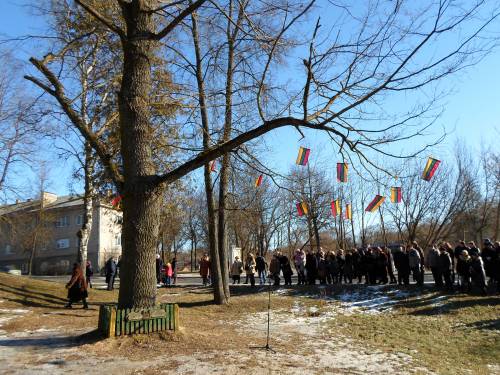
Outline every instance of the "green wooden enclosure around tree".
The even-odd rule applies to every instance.
[[[145,334],[167,330],[176,331],[179,327],[179,309],[177,304],[161,304],[153,308],[147,309],[118,309],[116,305],[108,305],[100,305],[99,315],[98,330],[106,337],[111,337],[135,334]]]

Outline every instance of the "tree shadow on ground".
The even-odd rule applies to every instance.
[[[96,330],[91,331],[81,335],[57,336],[44,336],[24,338],[26,337],[17,338],[0,339],[0,347],[35,347],[38,349],[45,349],[68,348],[80,346],[86,344],[93,344],[103,339],[102,335]]]
[[[448,299],[454,296],[442,296],[447,298],[442,298],[438,304],[434,303],[435,298],[427,300],[427,305],[422,305],[421,308],[410,312],[409,315],[420,316],[428,316],[448,314],[456,312],[461,309],[482,306],[500,306],[500,298],[492,296],[490,297],[482,297],[476,298],[472,297],[465,299]]]
[[[500,319],[493,319],[491,320],[484,320],[471,323],[467,324],[465,324],[465,327],[477,329],[482,330],[499,330],[500,332]]]
[[[56,309],[64,309],[64,305],[68,302],[67,298],[61,297],[55,294],[41,292],[24,287],[14,287],[0,282],[0,292],[4,292],[8,295],[2,296],[2,299],[28,307],[32,307]],[[88,303],[94,306],[106,305],[110,302],[92,301]]]

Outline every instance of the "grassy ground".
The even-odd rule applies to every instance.
[[[466,373],[477,374],[500,373],[500,297],[496,296],[483,297],[460,294],[444,294],[428,288],[421,293],[402,299],[391,305],[391,311],[378,314],[340,314],[328,323],[333,331],[350,337],[370,347],[380,349],[386,352],[403,352],[413,357],[420,365],[440,374],[459,374]],[[416,290],[410,288],[410,293],[416,293]]]
[[[500,296],[480,297],[456,294],[445,295],[426,288],[422,293],[411,287],[403,297],[395,296],[386,312],[373,314],[358,310],[344,310],[334,295],[355,293],[366,288],[362,286],[330,287],[328,299],[315,286],[289,289],[290,295],[278,294],[273,295],[273,308],[284,320],[297,318],[297,313],[292,311],[300,303],[305,318],[312,322],[331,311],[336,313],[321,321],[321,340],[330,341],[340,335],[368,353],[375,351],[409,355],[413,360],[412,364],[440,374],[494,374],[500,370]],[[213,364],[222,366],[227,363],[226,352],[248,352],[250,343],[262,342],[262,332],[255,332],[252,319],[267,311],[267,291],[240,286],[232,290],[231,304],[227,306],[212,305],[210,290],[203,288],[175,288],[159,290],[158,301],[180,303],[181,332],[103,340],[91,334],[84,336],[74,343],[80,353],[97,358],[123,357],[133,361],[143,361],[161,347],[161,354],[173,359],[168,368],[173,369],[182,364],[184,356],[210,353]],[[92,309],[63,309],[67,293],[63,284],[36,280],[0,273],[0,319],[11,309],[22,309],[29,312],[3,323],[0,328],[8,335],[43,328],[69,332],[75,329],[91,330],[97,326],[98,304],[116,301],[118,293],[91,289],[89,301]],[[273,345],[279,353],[295,353],[305,356],[300,347],[303,338],[300,332],[274,340]],[[254,355],[249,353],[240,366],[247,368],[262,365]],[[137,373],[151,374],[159,373],[163,365],[159,364]],[[379,294],[391,293],[392,287],[377,289]],[[33,366],[44,358],[33,357]]]

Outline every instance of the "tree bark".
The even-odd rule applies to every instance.
[[[151,154],[152,137],[154,133],[151,129],[149,99],[151,87],[151,62],[153,58],[153,41],[141,37],[155,32],[153,14],[147,10],[144,2],[120,2],[125,23],[127,38],[122,39],[123,57],[123,74],[119,96],[119,120],[123,166],[122,204],[123,214],[122,243],[122,267],[118,305],[122,308],[137,308],[154,306],[156,299],[155,249],[159,232],[159,211],[163,186],[156,184],[154,179],[155,169]]]
[[[85,274],[89,239],[92,228],[93,218],[93,209],[94,187],[92,177],[94,165],[94,161],[92,153],[92,149],[89,143],[85,142],[84,150],[85,154],[84,177],[84,195],[83,199],[84,203],[84,211],[83,215],[82,226],[77,235],[79,239],[79,244],[77,258],[78,263],[80,264],[85,278]]]
[[[204,167],[204,172],[205,192],[207,204],[208,224],[208,242],[211,261],[211,279],[214,292],[214,302],[217,304],[224,304],[227,302],[224,290],[223,279],[221,273],[221,267],[217,243],[216,220],[214,197],[210,167],[207,162]],[[192,34],[195,52],[196,64],[196,76],[198,88],[198,102],[199,100],[203,137],[203,146],[205,150],[210,149],[210,140],[209,125],[202,68],[202,61],[197,24],[196,15],[194,12],[191,17],[192,21]]]

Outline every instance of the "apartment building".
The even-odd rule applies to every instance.
[[[64,274],[70,272],[72,265],[76,261],[79,241],[77,234],[82,225],[84,209],[84,204],[82,196],[63,196],[59,197],[51,193],[43,192],[40,199],[26,201],[0,207],[0,269],[18,269],[23,272],[27,272],[30,257],[34,248],[33,269],[33,274]],[[94,203],[92,229],[88,246],[88,258],[92,263],[96,271],[102,268],[109,257],[121,255],[121,229],[122,215],[120,211],[112,207],[109,201],[97,200]]]

